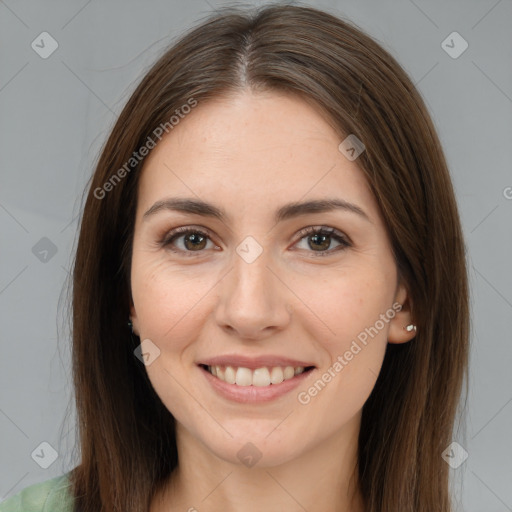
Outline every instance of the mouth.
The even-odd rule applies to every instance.
[[[198,364],[198,367],[213,390],[224,399],[241,403],[246,403],[268,402],[286,394],[298,386],[314,372],[316,366],[260,366],[256,368],[250,368],[242,366]]]
[[[252,369],[246,367],[238,366],[209,365],[199,364],[200,367],[218,379],[228,384],[245,387],[249,386],[264,387],[281,384],[282,382],[290,380],[297,376],[308,372],[314,369],[314,366],[283,366],[263,367]]]

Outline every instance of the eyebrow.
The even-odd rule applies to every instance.
[[[341,210],[355,214],[371,223],[369,216],[365,213],[363,209],[356,205],[339,198],[325,198],[327,199],[312,200],[304,202],[294,202],[284,205],[277,210],[274,219],[276,223],[306,214],[327,212],[337,210]],[[143,214],[143,221],[147,219],[158,212],[165,211],[174,211],[199,215],[209,217],[216,218],[225,223],[228,217],[224,210],[214,205],[201,200],[190,198],[167,198],[156,202]]]

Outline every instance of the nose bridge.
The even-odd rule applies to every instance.
[[[272,287],[272,274],[268,268],[271,264],[270,250],[262,250],[260,254],[255,253],[255,248],[249,246],[249,250],[244,254],[244,249],[246,250],[248,244],[240,244],[233,262],[234,267],[233,272],[233,277],[237,294],[258,299],[261,294],[267,300],[273,296],[269,293]]]
[[[240,336],[256,338],[269,327],[282,328],[288,320],[288,313],[286,293],[281,282],[268,267],[273,268],[272,253],[269,249],[264,248],[251,237],[247,237],[236,249],[232,260],[233,268],[226,277],[221,290],[221,295],[216,315],[219,325],[228,326],[237,331]]]
[[[273,301],[277,299],[276,295],[280,294],[275,288],[275,283],[272,273],[268,267],[272,265],[271,251],[267,248],[264,248],[251,237],[247,237],[236,249],[236,255],[233,255],[232,290],[232,297],[237,300],[239,306],[247,306],[246,301],[252,302],[252,308],[258,308],[262,310],[267,306],[271,306]]]

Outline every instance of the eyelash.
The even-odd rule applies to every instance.
[[[329,236],[340,244],[336,249],[325,251],[307,251],[314,253],[314,257],[323,257],[328,256],[335,252],[345,249],[352,246],[351,242],[349,241],[348,237],[334,228],[322,226],[310,226],[300,230],[298,234],[300,237],[296,243],[301,241],[308,236],[319,235],[325,235]],[[160,245],[167,248],[176,253],[184,253],[188,257],[195,257],[197,252],[198,254],[205,250],[195,251],[187,251],[172,248],[171,245],[175,240],[189,234],[198,234],[211,240],[211,234],[203,229],[191,227],[181,227],[175,229],[170,232],[160,241]]]

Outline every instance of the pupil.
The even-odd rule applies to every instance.
[[[192,248],[203,248],[204,242],[202,247],[201,245],[200,247],[201,242],[205,241],[205,237],[201,235],[197,234],[190,234],[185,237],[185,245],[189,250],[190,248],[187,242],[192,242]]]
[[[326,241],[329,237],[329,235],[315,234],[316,235],[312,235],[312,239],[315,240],[313,243],[318,243],[317,239],[320,238],[322,238],[324,243],[322,247],[320,247],[324,249],[328,248],[329,244],[329,242],[325,243]]]

